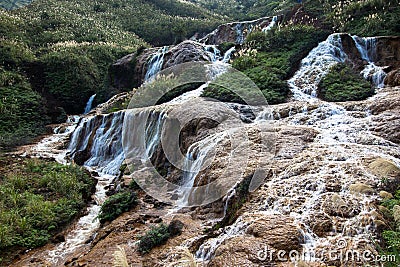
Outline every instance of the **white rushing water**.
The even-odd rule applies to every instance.
[[[93,94],[89,99],[85,107],[84,114],[85,114],[89,113],[92,108],[92,104],[94,100],[94,99],[96,96],[96,94]]]
[[[340,34],[333,34],[328,37],[326,41],[321,42],[318,46],[311,50],[309,54],[301,61],[301,67],[292,78],[287,81],[296,100],[303,100],[310,99],[310,97],[316,97],[317,93],[317,87],[322,78],[327,74],[332,66],[340,62],[344,62],[347,56],[343,50]]]
[[[267,214],[274,214],[290,216],[302,234],[303,240],[302,245],[306,261],[320,261],[315,257],[316,253],[337,249],[337,245],[340,240],[348,240],[349,245],[362,244],[368,244],[369,248],[375,247],[373,239],[376,235],[375,221],[377,212],[373,204],[377,201],[377,196],[361,194],[355,194],[348,189],[350,185],[360,182],[371,184],[376,183],[376,177],[367,173],[362,177],[353,174],[365,169],[363,162],[366,158],[373,158],[380,157],[391,161],[400,167],[400,159],[393,155],[399,155],[400,147],[371,134],[368,127],[370,114],[368,110],[353,112],[347,111],[342,105],[321,101],[316,98],[316,92],[319,81],[327,74],[331,66],[346,60],[347,56],[343,50],[339,34],[333,34],[315,48],[302,60],[300,68],[288,82],[296,104],[302,111],[289,111],[289,117],[282,119],[268,107],[256,117],[256,122],[279,120],[280,124],[311,127],[318,132],[314,142],[307,149],[305,157],[300,159],[282,173],[276,175],[264,186],[262,195],[266,200],[253,206],[254,209],[245,213],[257,212]],[[218,247],[229,239],[238,235],[243,235],[247,227],[240,218],[231,226],[225,227],[221,234],[204,242],[196,253],[196,257],[199,261],[206,262],[212,259]],[[365,78],[371,77],[374,85],[381,87],[385,73],[373,63],[376,43],[374,38],[365,38],[353,37],[363,60],[367,61],[366,69],[374,68],[373,73],[368,72]],[[313,226],[314,216],[320,214],[332,221],[334,231],[323,237],[318,236],[314,231]],[[332,201],[351,216],[332,216],[327,214],[325,210],[328,201]],[[339,184],[341,189],[335,193],[327,189],[328,185],[326,177],[333,177]],[[304,168],[304,164],[317,165],[316,169],[297,171]]]
[[[227,136],[227,132],[222,132],[210,136],[203,139],[193,144],[189,147],[184,160],[183,167],[184,167],[182,183],[183,188],[179,195],[178,205],[183,206],[190,206],[190,196],[192,192],[196,178],[200,171],[209,165],[210,162],[214,157],[211,155],[218,143],[222,140]]]
[[[89,157],[83,164],[86,168],[97,173],[96,177],[97,181],[96,190],[94,194],[94,203],[87,207],[86,215],[80,218],[72,230],[65,236],[65,241],[58,244],[55,248],[48,252],[49,260],[54,264],[58,264],[68,256],[80,247],[84,246],[87,241],[93,238],[100,224],[97,217],[100,211],[101,206],[106,198],[106,189],[116,177],[119,173],[119,168],[124,159],[121,141],[121,135],[124,112],[118,112],[106,115],[99,115],[86,118],[82,118],[80,123],[76,128],[71,138],[69,148],[63,155],[67,153],[73,160],[80,153],[88,153]]]
[[[371,81],[374,86],[381,88],[384,86],[384,80],[387,74],[383,70],[383,68],[375,65],[374,61],[376,57],[376,38],[374,37],[361,38],[357,36],[352,36],[358,50],[363,60],[367,61],[368,63],[361,72],[362,76],[366,79]]]
[[[270,25],[268,25],[264,28],[261,30],[266,33],[267,32],[271,30],[271,29],[275,27],[278,21],[278,16],[274,16],[269,24]]]
[[[150,81],[162,68],[162,66],[164,62],[164,56],[167,51],[168,53],[169,47],[167,46],[165,46],[161,48],[152,56],[147,64],[147,71],[145,75],[145,81]]]

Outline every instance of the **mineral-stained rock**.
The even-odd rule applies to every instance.
[[[212,61],[212,60],[206,46],[197,42],[193,41],[185,41],[177,45],[169,47],[168,51],[165,52],[163,56],[163,63],[161,67],[161,70],[180,64],[188,62],[208,62]],[[141,55],[137,57],[134,72],[135,77],[137,77],[136,86],[140,85],[144,80],[146,73],[148,69],[148,63],[152,57],[154,55],[158,52],[160,48],[152,48],[144,51]]]
[[[391,71],[387,74],[387,75],[384,82],[387,86],[400,86],[400,69],[396,69]]]
[[[213,267],[228,266],[265,266],[259,258],[264,256],[259,253],[264,251],[266,245],[262,239],[256,238],[252,236],[237,236],[239,237],[234,237],[228,240],[217,249],[214,257],[207,266]]]
[[[300,245],[301,235],[299,230],[293,223],[293,218],[288,216],[274,215],[267,216],[263,216],[254,220],[247,229],[246,232],[248,234],[262,239],[268,245],[276,249],[289,251],[299,249]]]
[[[354,193],[369,194],[373,193],[374,191],[374,190],[371,186],[361,183],[356,183],[349,186],[349,190]]]
[[[392,199],[393,197],[394,196],[390,193],[382,190],[382,191],[379,192],[379,196],[383,198],[384,199]]]

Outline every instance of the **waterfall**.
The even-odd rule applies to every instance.
[[[277,16],[273,16],[273,17],[270,23],[266,27],[262,29],[262,33],[263,32],[265,33],[269,31],[274,27],[275,27],[276,24],[278,20],[278,17]]]
[[[215,45],[206,45],[205,48],[206,53],[208,54],[211,60],[211,62],[215,62],[219,60],[221,56],[220,53],[220,52]]]
[[[121,140],[124,112],[118,112],[105,115],[99,115],[83,120],[72,135],[69,147],[71,158],[74,159],[79,158],[85,155],[89,155],[88,159],[85,159],[84,166],[97,168],[96,170],[104,174],[115,175],[119,174],[119,168],[122,163],[124,158]]]
[[[361,72],[361,74],[366,80],[371,80],[373,85],[379,88],[384,87],[384,80],[387,74],[384,72],[382,67],[379,67],[374,64],[374,60],[376,59],[376,38],[374,37],[361,38],[354,35],[352,37],[361,56],[363,60],[367,61],[368,63]]]
[[[190,196],[193,190],[195,181],[197,176],[202,169],[209,163],[210,159],[212,160],[210,153],[213,151],[219,142],[225,138],[227,134],[226,132],[222,132],[205,138],[200,141],[193,144],[189,147],[183,164],[184,168],[182,183],[183,189],[180,193],[180,198],[178,202],[181,206],[190,206]]]
[[[224,228],[222,233],[218,237],[214,238],[208,240],[200,246],[195,255],[198,260],[202,262],[210,260],[214,254],[216,249],[226,240],[236,236],[244,234],[244,233],[247,228],[249,224],[248,222],[244,222],[240,216],[235,222],[235,223],[231,225]]]
[[[225,53],[222,60],[220,60],[224,63],[229,63],[230,60],[232,55],[236,50],[235,47],[233,47],[231,48],[225,52]]]
[[[245,26],[247,22],[243,22],[241,23],[237,23],[235,27],[236,34],[236,38],[235,42],[240,45],[244,43],[246,36],[252,31],[253,27],[253,25],[248,23],[246,28]]]
[[[316,98],[318,84],[321,80],[329,71],[332,66],[340,62],[344,62],[347,56],[343,50],[340,34],[331,34],[326,41],[321,42],[318,46],[311,50],[309,54],[302,60],[300,68],[288,82],[290,88],[294,95],[294,98],[298,100],[310,98],[308,95]]]
[[[161,48],[149,59],[147,66],[147,71],[145,75],[145,81],[147,81],[151,80],[154,75],[155,75],[160,71],[161,71],[163,63],[164,63],[164,56],[167,51],[168,53],[169,47],[167,46],[165,46]]]
[[[87,103],[85,108],[84,113],[85,114],[89,113],[92,108],[92,104],[94,99],[96,95],[97,94],[93,94],[89,99]]]

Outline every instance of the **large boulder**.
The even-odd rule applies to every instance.
[[[175,46],[166,47],[160,48],[154,48],[146,49],[141,55],[137,57],[134,72],[137,78],[136,84],[139,85],[144,81],[149,65],[154,56],[159,55],[162,60],[161,66],[160,70],[161,70],[180,64],[188,62],[203,62],[212,61],[212,49],[203,44],[193,41],[187,40]]]
[[[390,71],[387,75],[385,79],[384,83],[389,86],[400,86],[400,69],[397,69]]]

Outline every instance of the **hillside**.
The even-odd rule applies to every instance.
[[[5,148],[24,143],[39,133],[44,133],[44,124],[64,122],[67,114],[78,114],[83,112],[86,103],[91,95],[96,94],[94,104],[103,102],[117,92],[109,90],[107,79],[109,65],[122,56],[149,46],[175,43],[196,33],[205,33],[210,31],[225,18],[189,3],[177,1],[130,1],[126,0],[114,1],[82,1],[70,0],[66,1],[52,0],[48,1],[38,0],[24,7],[10,11],[0,10],[0,43],[1,99],[0,147]]]

